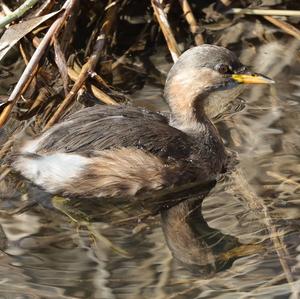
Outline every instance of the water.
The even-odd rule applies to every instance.
[[[225,238],[229,235],[237,238],[240,244],[257,244],[249,255],[234,258],[232,265],[206,279],[193,274],[183,268],[174,261],[165,243],[158,216],[152,217],[144,223],[139,223],[136,215],[143,212],[138,209],[123,209],[104,202],[96,209],[92,207],[97,221],[92,223],[91,231],[101,234],[97,240],[84,225],[79,226],[57,211],[37,205],[20,214],[7,215],[33,198],[40,201],[41,193],[27,196],[26,189],[31,187],[13,174],[1,182],[0,247],[0,298],[28,299],[35,298],[157,298],[190,298],[296,298],[300,288],[299,248],[299,194],[300,190],[299,171],[299,118],[300,114],[299,95],[299,42],[289,38],[285,43],[275,41],[263,43],[256,53],[250,48],[241,52],[241,58],[245,63],[253,65],[256,71],[266,73],[278,82],[272,87],[254,87],[243,95],[248,107],[240,113],[218,124],[227,146],[238,153],[240,162],[234,173],[227,175],[204,201],[202,210],[204,219]],[[145,87],[132,96],[138,104],[160,110],[167,109],[161,100],[162,88],[149,77]],[[163,54],[153,57],[153,62],[163,73],[171,66],[165,60]],[[245,255],[245,251],[234,254]]]

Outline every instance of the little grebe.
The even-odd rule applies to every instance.
[[[261,75],[249,72],[231,51],[221,47],[210,45],[202,45],[186,51],[173,66],[168,75],[165,88],[165,97],[170,107],[171,115],[170,120],[160,114],[128,106],[97,106],[86,108],[71,115],[63,121],[49,129],[36,139],[26,142],[11,165],[25,177],[52,194],[59,194],[64,196],[85,198],[92,197],[104,198],[121,197],[141,198],[145,194],[153,194],[153,198],[162,190],[167,190],[164,195],[179,187],[196,182],[212,182],[224,168],[226,163],[225,148],[218,132],[210,120],[210,116],[218,114],[227,103],[240,94],[245,83],[273,83],[273,81]],[[181,245],[177,235],[168,232],[173,230],[175,216],[168,218],[170,214],[182,215],[185,209],[180,212],[171,211],[162,213],[164,229],[170,249],[176,252],[176,246],[185,246],[185,241],[190,242],[190,238],[182,239]],[[209,191],[203,191],[204,197]]]

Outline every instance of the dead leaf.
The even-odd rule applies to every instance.
[[[64,89],[65,95],[69,94],[68,93],[68,81],[69,83],[68,76],[67,63],[63,52],[62,51],[60,44],[56,37],[54,37],[54,43],[55,57],[55,61],[57,65],[62,78]]]
[[[0,62],[3,58],[14,45],[22,38],[34,29],[47,20],[55,15],[61,11],[57,11],[40,17],[33,18],[17,24],[11,26],[5,31],[0,40]]]

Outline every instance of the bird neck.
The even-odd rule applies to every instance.
[[[186,101],[175,101],[176,105],[172,105],[172,100],[170,105],[172,112],[172,118],[170,124],[185,133],[192,138],[194,146],[190,157],[191,160],[200,162],[202,166],[205,160],[207,171],[207,175],[213,176],[219,173],[224,167],[226,159],[226,153],[224,145],[220,135],[216,128],[205,113],[203,105],[204,101],[203,97],[197,96],[192,105],[187,105],[184,107],[181,103]]]
[[[172,113],[172,125],[185,132],[193,135],[197,135],[202,133],[213,127],[205,112],[204,106],[205,102],[208,102],[208,97],[212,96],[211,91],[211,78],[212,80],[211,70],[207,68],[203,68],[201,72],[197,69],[192,68],[179,71],[171,70],[166,81],[164,92],[164,95],[168,103]]]
[[[203,100],[201,96],[196,96],[194,100],[188,100],[184,98],[179,101],[169,101],[170,109],[171,107],[172,115],[171,122],[173,126],[189,135],[195,135],[193,136],[202,135],[218,135],[218,134],[214,126],[206,114],[203,105]],[[188,93],[186,96],[187,97],[191,96]]]

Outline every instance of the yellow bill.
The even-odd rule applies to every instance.
[[[251,74],[233,74],[232,77],[234,80],[240,83],[245,84],[273,84],[276,82],[271,79],[265,76],[260,74],[253,73]]]

